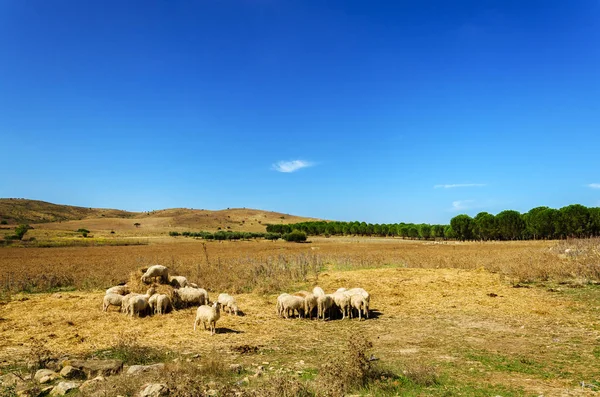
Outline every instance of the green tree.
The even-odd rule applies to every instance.
[[[542,238],[546,239],[554,237],[555,232],[555,224],[557,215],[557,211],[548,207],[541,206],[532,209],[523,216],[525,222],[527,233],[534,239]]]
[[[282,237],[285,241],[292,242],[302,242],[306,241],[307,237],[306,233],[302,231],[297,230],[293,230],[292,232],[284,234]]]
[[[481,212],[474,217],[475,232],[475,236],[481,240],[487,240],[494,239],[496,235],[496,219],[493,215],[486,212]]]
[[[408,227],[408,237],[412,238],[410,239],[418,238],[419,234],[418,228],[416,226],[412,225]]]
[[[445,227],[444,232],[444,238],[447,239],[454,239],[456,238],[456,234],[453,229],[451,225],[449,225]]]
[[[455,234],[457,239],[464,241],[473,239],[474,221],[470,216],[465,214],[461,214],[456,216],[452,218],[450,223],[453,230]]]
[[[588,232],[590,220],[590,214],[588,208],[579,204],[575,204],[564,207],[559,210],[560,216],[561,229],[566,237],[584,237],[588,236]]]
[[[17,239],[22,240],[24,236],[31,227],[30,225],[26,224],[21,224],[15,228],[15,235]]]
[[[506,210],[501,212],[496,215],[496,222],[498,229],[499,236],[503,239],[508,240],[514,240],[522,237],[525,230],[525,223],[522,218],[520,213],[518,211],[510,210]]]
[[[432,229],[430,225],[426,224],[422,224],[420,225],[419,226],[419,236],[424,239],[426,240],[430,238]]]

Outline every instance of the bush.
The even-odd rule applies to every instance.
[[[281,234],[279,233],[267,233],[264,237],[265,239],[270,240],[279,240],[277,239],[281,238]]]
[[[5,225],[9,224],[8,223],[7,220],[2,220],[1,222],[0,220],[0,224]]]
[[[292,232],[284,234],[282,237],[285,241],[292,242],[304,242],[308,239],[306,233],[298,230],[293,230]]]
[[[15,233],[16,239],[21,240],[22,240],[24,236],[30,228],[31,229],[33,228],[27,224],[21,224],[15,229]]]
[[[169,234],[169,236],[176,237],[176,236],[180,236],[180,233],[176,231],[170,231]]]

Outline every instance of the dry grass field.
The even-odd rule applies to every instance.
[[[3,302],[0,308],[0,359],[4,372],[16,369],[41,350],[56,357],[124,356],[127,363],[161,361],[171,362],[165,383],[195,378],[216,382],[223,396],[234,391],[256,395],[333,395],[351,392],[365,395],[522,396],[595,395],[600,386],[600,301],[598,240],[556,242],[440,243],[370,238],[313,238],[306,244],[262,241],[208,242],[180,237],[154,237],[147,245],[50,248],[0,248],[0,276]],[[202,330],[192,332],[195,309],[185,309],[163,316],[130,319],[113,309],[106,313],[100,309],[105,288],[128,279],[133,272],[158,262],[208,289],[212,299],[220,292],[235,294],[244,316],[222,316],[215,337]],[[312,321],[304,319],[280,319],[275,314],[275,299],[280,292],[311,288],[318,283],[329,293],[340,287],[362,286],[371,293],[373,316],[366,321],[350,320]],[[361,340],[370,341],[378,372],[363,383],[352,383],[357,376],[351,369]],[[115,377],[104,386],[106,395],[131,394],[145,379],[132,380]],[[240,375],[219,375],[231,363],[241,363],[246,370]],[[263,376],[252,376],[261,365]]]

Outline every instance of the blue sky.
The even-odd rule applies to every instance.
[[[508,208],[524,212],[540,204],[558,208],[572,203],[600,206],[600,1],[298,1],[290,0],[157,1],[0,0],[0,138],[4,168],[0,182],[0,197],[22,197],[66,204],[142,211],[174,207],[214,209],[248,207],[337,220],[358,220],[376,223],[409,222],[445,223],[458,213],[498,212]]]

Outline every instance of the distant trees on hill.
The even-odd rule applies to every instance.
[[[561,239],[573,237],[585,237],[600,236],[600,208],[574,204],[558,209],[554,209],[547,207],[537,207],[523,214],[513,210],[505,210],[495,215],[485,212],[481,212],[474,217],[464,214],[458,215],[451,219],[450,225],[401,223],[393,224],[372,224],[364,222],[337,222],[315,221],[290,224],[266,225],[267,233],[287,234],[297,230],[309,235],[338,236],[349,235],[362,236],[397,237],[413,239],[503,240],[546,239]]]

